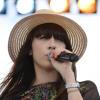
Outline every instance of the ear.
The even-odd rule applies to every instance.
[[[29,55],[32,55],[32,50],[30,50]]]

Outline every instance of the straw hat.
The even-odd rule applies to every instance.
[[[72,47],[73,53],[77,54],[80,58],[81,58],[85,51],[87,44],[87,38],[85,33],[83,29],[74,21],[66,17],[59,14],[57,14],[53,12],[50,10],[39,10],[39,11],[20,20],[13,28],[10,34],[8,44],[8,51],[10,56],[13,61],[15,61],[17,57],[19,51],[21,47],[26,39],[27,36],[31,30],[35,27],[40,24],[47,23],[55,23],[63,27],[66,31],[70,40]]]

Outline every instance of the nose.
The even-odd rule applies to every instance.
[[[55,39],[52,37],[49,42],[48,49],[50,50],[52,50],[56,49]]]

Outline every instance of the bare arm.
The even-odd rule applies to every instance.
[[[80,92],[78,88],[68,88],[67,90],[68,96],[68,100],[83,100],[83,99]],[[68,70],[66,77],[67,76],[66,80],[65,78],[66,84],[69,83],[75,83],[76,81],[75,82],[75,77],[73,72],[70,66]]]
[[[83,99],[78,89],[72,88],[67,90],[68,94],[68,100],[83,100]]]

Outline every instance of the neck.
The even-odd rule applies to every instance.
[[[45,83],[52,82],[56,82],[58,79],[58,72],[54,69],[47,69],[36,66],[35,67],[35,72],[36,78],[34,84],[35,85]]]

